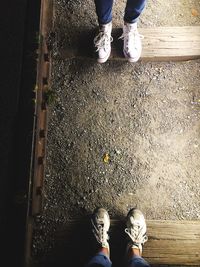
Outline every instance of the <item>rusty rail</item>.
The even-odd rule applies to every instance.
[[[32,216],[36,215],[40,213],[42,208],[43,183],[44,179],[45,161],[46,144],[47,130],[47,111],[48,109],[45,97],[45,95],[49,89],[50,59],[46,41],[46,37],[48,33],[50,20],[51,19],[50,14],[52,11],[51,5],[52,1],[48,0],[42,0],[41,3],[40,33],[39,34],[39,54],[37,70],[36,96],[36,112],[35,134],[34,155],[34,160],[32,188]]]
[[[33,128],[32,160],[29,184],[29,206],[27,214],[26,244],[25,245],[25,266],[30,266],[31,254],[33,226],[34,217],[41,213],[43,204],[43,187],[45,171],[45,161],[47,133],[48,107],[46,99],[46,94],[50,87],[50,55],[48,50],[47,41],[47,37],[52,26],[53,0],[41,0],[40,22],[39,41],[38,53],[37,72],[36,82],[35,89],[35,118]]]

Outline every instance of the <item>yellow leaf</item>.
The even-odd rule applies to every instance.
[[[192,15],[196,17],[197,16],[199,15],[198,11],[196,9],[192,9],[191,14],[192,12]]]
[[[103,159],[104,163],[108,163],[110,159],[110,157],[108,153],[105,154]]]

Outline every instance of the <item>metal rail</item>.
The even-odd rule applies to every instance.
[[[31,255],[33,224],[34,217],[41,213],[43,204],[43,189],[45,170],[45,163],[47,132],[48,108],[46,96],[50,87],[50,66],[51,66],[49,53],[46,38],[51,28],[53,7],[53,0],[41,0],[40,22],[39,41],[38,53],[37,72],[36,82],[35,89],[35,116],[33,128],[33,135],[32,152],[31,167],[29,185],[29,205],[27,215],[26,241],[25,248],[25,266],[30,266]]]

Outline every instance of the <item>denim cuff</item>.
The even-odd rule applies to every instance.
[[[137,256],[135,255],[129,260],[128,265],[128,267],[134,267],[132,266],[143,267],[150,267],[150,266],[141,256]]]

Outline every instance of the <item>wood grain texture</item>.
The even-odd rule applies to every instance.
[[[152,264],[184,265],[193,265],[200,266],[200,221],[147,221],[148,232],[149,240],[145,245],[144,250],[144,257]]]
[[[144,36],[143,43],[143,50],[142,57],[145,58],[157,57],[158,58],[175,58],[179,57],[182,58],[191,57],[191,59],[200,56],[200,26],[191,26],[189,27],[164,27],[148,29],[141,29],[140,33]]]
[[[144,244],[143,253],[144,258],[153,266],[166,266],[164,265],[173,266],[200,266],[200,221],[149,221],[147,223],[148,242]],[[77,249],[77,243],[81,245],[81,239],[85,240],[88,239],[88,244],[90,244],[90,238],[88,238],[90,232],[89,221],[87,220],[79,221],[77,220],[67,221],[65,228],[57,232],[57,239],[64,243],[66,247],[70,247],[72,251]],[[114,258],[118,257],[121,258],[125,250],[126,242],[126,235],[124,234],[125,222],[117,220],[112,220],[111,222],[110,237],[111,255],[116,262],[119,261]]]
[[[145,28],[140,28],[139,33],[144,37],[142,40],[143,45],[143,49],[142,53],[141,60],[154,60],[158,61],[181,60],[187,60],[196,59],[200,58],[200,26],[188,26],[184,27],[167,27]],[[95,31],[90,32],[84,32],[80,34],[78,38],[78,42],[73,43],[73,47],[64,47],[60,53],[61,58],[65,59],[76,58],[82,58],[86,57],[95,59],[96,56],[94,52],[93,41],[95,35]],[[123,46],[123,41],[118,39],[122,33],[122,29],[113,29],[113,33],[112,33],[114,40],[112,44],[112,51],[110,59],[125,59],[122,52]]]

